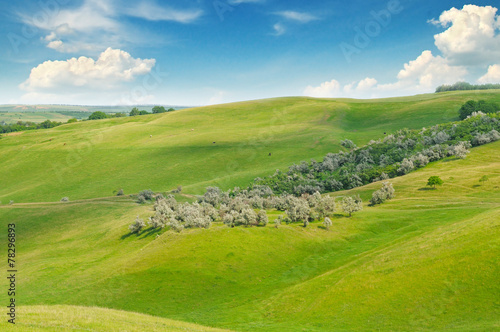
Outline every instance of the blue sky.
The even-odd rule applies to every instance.
[[[0,44],[0,103],[108,104],[141,104],[200,105],[283,96],[374,98],[432,92],[440,84],[466,80],[472,83],[500,82],[500,18],[494,1],[465,2],[461,1],[401,0],[376,1],[356,0],[297,1],[259,0],[176,0],[171,1],[137,0],[51,0],[6,2],[2,0]]]

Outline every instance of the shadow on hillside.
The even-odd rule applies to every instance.
[[[418,191],[433,191],[438,189],[436,188],[425,187],[423,188],[418,189]]]
[[[443,163],[451,162],[453,161],[462,160],[462,158],[456,157],[449,157],[447,158],[442,160]]]
[[[124,240],[132,236],[135,236],[140,239],[144,239],[159,233],[163,229],[159,228],[156,229],[151,227],[149,228],[144,230],[139,233],[128,233],[122,236],[121,235],[121,240]]]

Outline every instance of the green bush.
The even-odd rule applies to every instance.
[[[500,111],[500,107],[496,104],[491,102],[487,102],[483,100],[477,101],[477,102],[473,100],[469,100],[460,108],[459,112],[459,116],[461,120],[463,120],[475,113],[481,112],[485,114],[494,113]]]
[[[109,116],[105,113],[100,111],[96,111],[89,116],[89,120],[94,120],[107,119],[108,117]]]

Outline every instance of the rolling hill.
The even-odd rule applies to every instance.
[[[496,89],[488,91],[455,92],[376,100],[281,98],[182,110],[168,114],[113,119],[70,124],[47,130],[19,133],[3,136],[0,142],[1,161],[0,166],[0,201],[31,202],[59,201],[64,196],[71,200],[110,196],[117,190],[123,188],[126,194],[135,193],[141,190],[167,191],[182,185],[187,194],[200,194],[207,186],[216,185],[224,189],[247,185],[256,177],[269,175],[294,163],[313,158],[320,159],[329,152],[338,152],[340,139],[348,138],[361,145],[402,128],[417,128],[457,120],[457,111],[464,102],[470,99],[500,102],[500,95]]]
[[[122,186],[129,194],[143,189],[166,190],[182,184],[188,193],[200,194],[205,186],[216,184],[226,188],[247,184],[250,180],[303,159],[318,158],[337,149],[339,139],[349,138],[360,144],[402,127],[417,128],[454,120],[460,104],[469,99],[500,100],[499,92],[450,93],[368,101],[289,98],[224,105],[181,111],[164,115],[88,122],[1,138],[0,153],[6,157],[0,165],[2,199],[16,199],[16,205],[0,204],[0,228],[7,229],[7,223],[16,222],[19,251],[19,322],[38,329],[46,328],[107,330],[125,325],[131,330],[152,327],[202,329],[206,326],[242,331],[492,331],[500,328],[500,287],[498,283],[500,247],[500,141],[473,149],[467,160],[446,159],[399,178],[392,179],[397,197],[382,205],[365,209],[349,218],[337,212],[330,232],[317,221],[305,229],[296,223],[280,227],[228,228],[217,222],[208,230],[195,229],[179,233],[147,230],[139,235],[128,234],[128,226],[137,215],[146,218],[152,214],[152,205],[137,205],[130,197],[106,197]],[[71,150],[83,142],[92,142],[78,160],[56,175],[49,167],[71,161]],[[366,202],[380,182],[333,195],[338,197],[359,193]],[[435,191],[425,187],[428,177],[438,174],[445,184]],[[49,203],[70,195],[70,203]],[[2,278],[0,288],[6,289],[8,281]],[[137,313],[123,321],[128,314],[120,310]],[[485,174],[489,181],[478,182]],[[271,220],[279,213],[270,211]],[[110,319],[101,323],[103,314]],[[0,246],[7,247],[3,237]]]
[[[223,332],[228,330],[217,329],[208,327],[140,314],[109,309],[71,306],[24,306],[19,311],[24,320],[16,324],[16,331],[24,331],[28,332],[37,331],[117,331],[115,332],[127,331],[131,332],[135,331],[139,332],[144,331],[161,332],[165,331],[172,332],[182,331],[193,332]]]

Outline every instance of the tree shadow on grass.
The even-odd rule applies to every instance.
[[[139,233],[130,233],[130,232],[122,236],[121,235],[121,240],[124,240],[130,237],[135,235],[136,237],[140,239],[144,239],[148,237],[152,236],[161,232],[162,229],[160,228],[154,228],[150,227],[150,228],[144,230]]]
[[[449,157],[441,161],[445,163],[459,160],[463,160],[462,158],[456,157]]]
[[[432,191],[437,190],[437,188],[426,187],[418,189],[418,191]]]

